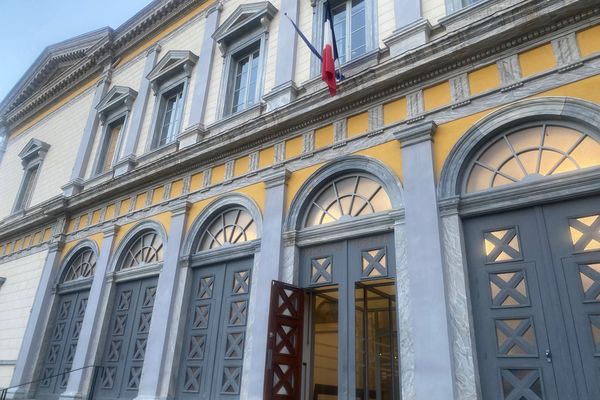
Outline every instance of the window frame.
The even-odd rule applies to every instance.
[[[12,214],[23,212],[29,207],[38,181],[41,170],[41,166],[50,146],[50,145],[36,139],[32,139],[19,154],[22,160],[23,173],[17,194],[13,203]],[[35,175],[31,179],[31,170],[36,169]],[[27,189],[31,184],[31,191],[27,194]]]
[[[346,62],[339,64],[343,67],[345,66],[351,68],[365,58],[369,58],[373,52],[379,52],[378,6],[377,0],[363,0],[365,3],[365,20],[366,38],[365,42],[366,46],[365,52],[356,58],[344,60]],[[312,43],[319,45],[318,49],[323,48],[323,28],[325,15],[324,10],[324,6],[325,0],[318,0],[313,3],[314,10],[313,15]],[[313,54],[311,54],[311,77],[319,76],[321,73],[321,61]],[[337,4],[342,3],[350,4],[353,0],[344,0],[336,2]],[[335,6],[332,3],[332,8]],[[346,12],[348,13],[348,7]],[[351,24],[347,22],[347,25]]]
[[[153,124],[147,150],[152,151],[168,145],[174,142],[181,131],[183,113],[185,106],[188,83],[188,79],[183,78],[174,79],[164,83],[156,94],[155,112],[153,118]],[[164,144],[160,144],[160,140],[162,132],[163,123],[166,112],[167,103],[169,98],[176,94],[180,95],[179,106],[175,108],[177,114],[175,127],[169,125],[169,132],[166,140]]]
[[[241,41],[229,47],[225,56],[225,65],[221,93],[221,100],[219,108],[221,111],[220,117],[223,118],[238,114],[260,105],[263,91],[264,81],[264,66],[266,58],[265,54],[267,46],[267,32],[258,33],[245,40]],[[240,59],[254,52],[254,46],[257,46],[259,51],[257,77],[254,98],[254,103],[251,105],[246,105],[244,108],[233,111],[233,94],[235,90],[235,76],[236,68]]]
[[[91,176],[94,177],[110,172],[114,166],[119,160],[121,155],[122,147],[129,117],[129,111],[124,111],[113,115],[103,123],[102,135],[101,135],[96,154],[96,158],[94,162]],[[114,154],[110,163],[110,167],[105,170],[101,169],[106,150],[106,143],[107,137],[111,130],[111,127],[116,123],[122,120],[122,125],[118,135]]]
[[[177,138],[182,130],[183,119],[193,67],[198,62],[198,56],[190,51],[184,50],[170,50],[165,55],[155,66],[152,70],[146,77],[150,82],[155,99],[152,115],[151,126],[146,142],[145,149],[146,153],[151,152],[170,145],[177,142]],[[162,131],[160,121],[164,115],[165,105],[169,92],[173,92],[182,84],[181,93],[181,107],[179,113],[177,125],[174,129],[170,139],[163,145],[159,144],[160,135]]]
[[[270,2],[265,1],[257,3],[242,4],[222,23],[212,36],[217,43],[223,59],[223,68],[220,85],[217,113],[217,120],[240,114],[261,106],[264,87],[265,64],[267,59],[268,37],[270,24],[277,10]],[[237,60],[242,54],[250,53],[250,48],[258,43],[259,57],[254,104],[233,112],[233,93],[235,85],[233,77]]]

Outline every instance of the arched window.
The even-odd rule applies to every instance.
[[[207,229],[203,232],[196,251],[198,252],[217,248],[229,245],[237,244],[253,240],[257,238],[256,222],[245,208],[237,207],[225,210],[215,217],[209,224]]]
[[[600,165],[600,144],[590,136],[570,127],[550,123],[533,125],[510,132],[502,135],[481,151],[474,161],[468,174],[465,189],[467,193],[498,187],[522,181],[527,181]]]
[[[337,178],[323,188],[311,201],[309,209],[304,225],[306,227],[315,226],[366,215],[391,209],[392,207],[390,199],[381,184],[367,176],[359,174],[353,174]]]
[[[86,248],[79,252],[70,263],[63,280],[63,283],[89,278],[93,276],[96,264],[96,254],[92,249]]]
[[[133,240],[131,244],[127,248],[121,262],[119,270],[121,270],[155,263],[162,262],[163,258],[163,243],[162,239],[158,233],[152,230],[148,230],[143,232]]]

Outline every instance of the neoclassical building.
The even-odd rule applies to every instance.
[[[344,80],[333,98],[320,78],[320,64],[296,34],[290,19],[320,48],[324,17],[324,1],[155,0],[120,27],[100,29],[48,47],[0,104],[0,389],[0,399],[122,399],[473,400],[546,399],[591,400],[600,398],[600,5],[594,0],[331,0]]]

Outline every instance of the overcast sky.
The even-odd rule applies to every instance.
[[[145,6],[150,3],[150,0],[0,0],[0,53],[2,57],[0,64],[0,101],[7,94],[44,49],[47,46],[102,27],[108,26],[115,28],[131,17]]]

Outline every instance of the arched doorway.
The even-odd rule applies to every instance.
[[[155,297],[158,275],[163,261],[164,237],[154,224],[142,224],[132,230],[124,240],[124,245],[117,253],[113,279],[117,283],[113,290],[112,303],[109,307],[110,313],[107,317],[108,323],[101,361],[101,367],[95,387],[94,398],[104,399],[133,398],[137,395],[142,372]]]
[[[254,253],[258,250],[260,234],[260,215],[252,202],[237,196],[228,196],[213,203],[195,222],[189,242],[185,250],[189,256],[190,272],[187,279],[188,283],[182,314],[185,324],[182,336],[176,389],[178,399],[237,399],[240,395],[243,361],[247,341],[246,332],[249,315],[249,300],[252,283],[252,270],[254,262]]]
[[[552,115],[557,99],[541,99],[522,103],[501,111],[480,123],[457,147],[451,157],[463,153],[463,162],[456,175],[455,187],[460,194],[469,288],[481,390],[483,399],[590,399],[600,397],[600,273],[600,196],[600,190],[594,189],[600,181],[600,142],[595,128],[577,118],[592,110],[577,101],[560,99],[564,115]],[[515,119],[505,118],[513,112]],[[442,174],[442,187],[447,182]],[[451,162],[446,171],[453,171]]]
[[[390,215],[400,204],[400,184],[384,167],[370,159],[354,157],[348,160],[334,163],[317,172],[305,185],[292,205],[290,222],[296,231],[296,243],[299,248],[298,267],[299,284],[306,291],[304,334],[305,338],[303,398],[321,400],[343,398],[372,399],[399,399],[398,324],[396,278],[396,248],[393,228],[394,220]]]
[[[95,270],[97,252],[94,245],[89,242],[83,242],[74,248],[66,258],[66,262],[59,277],[59,281],[56,287],[58,298],[56,302],[56,308],[53,314],[53,323],[48,331],[46,356],[43,360],[40,379],[36,394],[37,398],[56,399],[66,388],[79,337],[85,313],[91,283]]]

